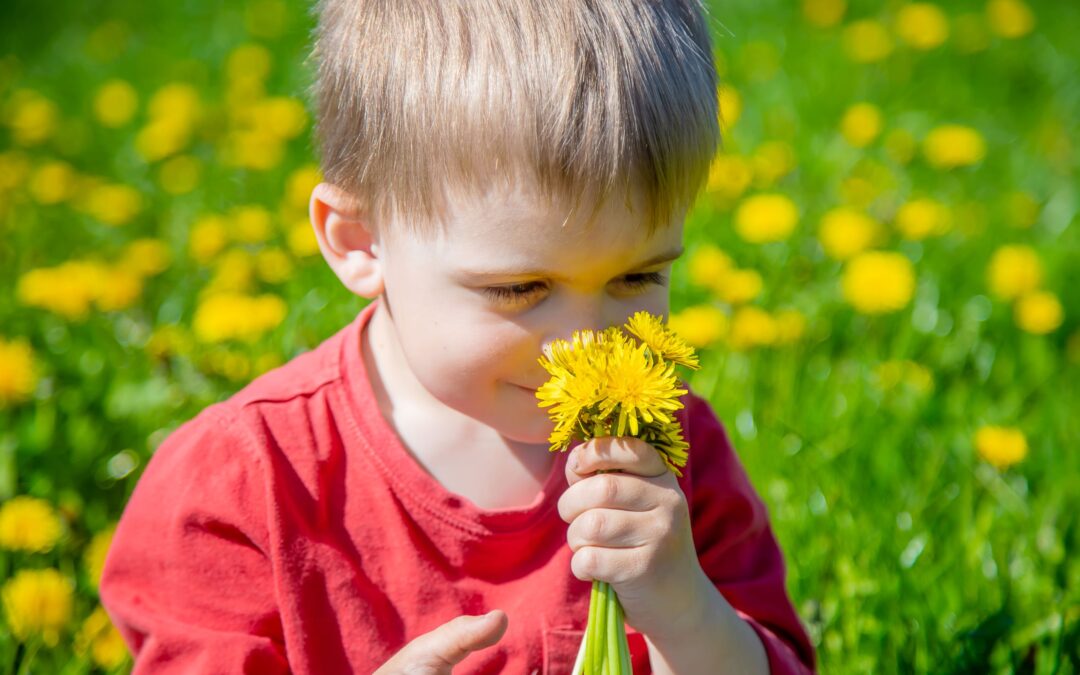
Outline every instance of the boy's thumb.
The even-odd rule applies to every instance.
[[[437,669],[450,668],[465,659],[471,652],[492,646],[500,640],[508,626],[508,616],[502,610],[493,610],[487,614],[478,616],[460,616],[413,641],[409,646],[416,649],[414,656],[420,665]]]

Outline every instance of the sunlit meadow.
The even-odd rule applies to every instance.
[[[788,560],[789,590],[812,636],[823,672],[1080,672],[1080,245],[1077,142],[1080,137],[1080,4],[1058,0],[959,0],[947,3],[823,0],[713,0],[712,10],[725,145],[687,227],[687,254],[673,270],[671,325],[699,350],[702,367],[688,378],[692,389],[712,400],[765,502]],[[179,423],[335,332],[362,308],[324,266],[307,220],[307,200],[319,175],[311,138],[310,65],[305,59],[312,20],[305,3],[12,2],[0,8],[0,640],[0,672],[125,672],[131,661],[97,599],[96,584],[114,523],[155,446]]]

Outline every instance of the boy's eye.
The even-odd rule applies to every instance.
[[[489,287],[482,290],[491,298],[500,302],[512,304],[520,304],[526,302],[546,288],[546,284],[536,281],[532,281],[506,286]],[[623,286],[632,290],[640,290],[652,285],[666,285],[666,277],[658,272],[631,274],[625,276],[620,280]]]

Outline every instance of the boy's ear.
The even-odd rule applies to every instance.
[[[355,294],[368,298],[374,298],[381,294],[384,288],[380,241],[375,227],[357,199],[337,186],[324,182],[318,184],[313,190],[309,205],[309,216],[322,254],[333,271],[346,287]]]

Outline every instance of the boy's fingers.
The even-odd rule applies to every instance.
[[[450,675],[452,668],[463,660],[472,652],[492,646],[500,640],[508,627],[508,618],[504,611],[494,610],[488,614],[477,616],[460,616],[413,640],[377,672],[381,675],[390,675],[398,673],[423,673],[427,675]]]
[[[566,465],[567,482],[571,485],[599,471],[619,471],[645,477],[659,477],[669,472],[657,449],[641,439],[630,437],[609,437],[596,438],[581,444],[571,450]]]

